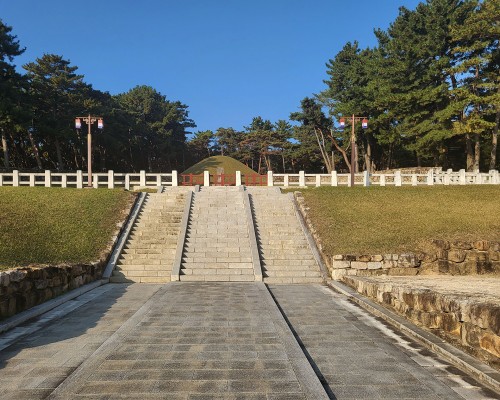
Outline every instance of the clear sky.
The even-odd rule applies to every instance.
[[[349,41],[358,40],[362,47],[377,45],[372,31],[376,28],[386,29],[398,14],[399,5],[414,9],[420,0],[142,0],[88,0],[82,1],[60,0],[0,0],[0,18],[12,28],[26,52],[14,61],[18,67],[47,53],[61,55],[79,68],[78,72],[97,89],[115,94],[127,91],[138,85],[150,85],[171,100],[179,100],[189,106],[190,116],[198,126],[193,131],[230,127],[241,129],[259,115],[274,122],[280,119],[288,119],[290,113],[298,110],[300,100],[324,89],[323,80],[327,78],[325,64]]]

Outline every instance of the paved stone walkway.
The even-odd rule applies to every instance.
[[[354,304],[346,300],[344,296],[320,285],[270,285],[270,289],[306,350],[320,377],[331,399],[497,399],[497,395],[411,339],[397,332]]]
[[[352,399],[356,398],[413,399],[484,399],[497,397],[416,344],[392,331],[365,312],[348,302],[346,298],[320,285],[277,285],[270,288],[305,348],[304,353],[263,283],[176,283],[164,285],[105,285],[93,291],[93,300],[74,310],[70,303],[63,305],[70,312],[56,321],[45,316],[46,325],[38,321],[39,331],[30,331],[29,326],[38,322],[25,324],[28,335],[0,350],[0,399],[66,399],[81,398],[104,399],[126,398],[205,399]],[[64,310],[53,310],[54,315],[62,315]],[[320,379],[315,374],[311,364],[315,367]],[[0,336],[7,343],[5,334]]]

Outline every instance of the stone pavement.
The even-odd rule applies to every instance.
[[[498,398],[460,372],[408,339],[391,330],[340,295],[320,285],[273,285],[271,290],[305,348],[303,352],[263,283],[176,282],[164,285],[116,284],[98,288],[94,299],[45,326],[0,351],[0,399],[66,399],[81,398],[104,399],[124,398],[207,399],[342,399],[365,398],[407,399],[477,399]]]
[[[286,316],[307,353],[330,397],[335,399],[496,399],[500,397],[411,339],[396,331],[361,308],[346,300],[345,296],[319,285],[300,285],[290,286],[270,285],[270,290]]]

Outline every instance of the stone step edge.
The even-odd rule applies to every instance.
[[[131,233],[132,229],[135,224],[138,217],[139,213],[142,208],[144,204],[145,199],[148,197],[148,193],[140,193],[132,210],[130,214],[123,230],[111,253],[110,257],[102,276],[103,279],[108,279],[112,274],[113,269],[114,269],[125,246]]]
[[[170,278],[172,282],[179,281],[180,279],[180,273],[185,242],[186,241],[188,226],[191,215],[191,210],[193,203],[194,193],[200,190],[199,186],[195,186],[194,192],[190,191],[186,197],[182,219],[181,221],[179,235],[177,243],[176,253],[174,258],[174,262],[172,267],[171,278]]]

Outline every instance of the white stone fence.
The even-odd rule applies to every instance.
[[[459,171],[450,170],[438,172],[431,169],[426,173],[406,173],[399,171],[389,173],[377,172],[370,174],[366,172],[355,174],[355,186],[420,186],[443,185],[500,184],[500,175],[498,170],[492,170],[487,173]],[[105,173],[93,173],[93,188],[124,188],[128,190],[135,187],[178,186],[178,174],[176,170],[169,173],[147,173],[143,171],[136,173],[116,173],[112,170]],[[35,186],[84,188],[87,182],[87,174],[79,170],[72,173],[53,172],[49,170],[37,173],[20,172],[15,170],[10,173],[0,173],[0,186]],[[253,180],[257,184],[267,184],[267,186],[296,187],[343,186],[351,186],[350,175],[333,172],[329,174],[309,174],[302,171],[296,174],[279,174],[268,171],[267,179]],[[199,177],[206,187],[210,185],[210,173],[206,171]],[[240,171],[236,171],[234,182],[239,187],[245,182]]]
[[[48,170],[38,173],[25,173],[14,170],[12,173],[0,173],[0,186],[40,186],[51,187],[74,188],[84,188],[87,184],[87,178],[88,174],[79,170],[73,173],[61,173]],[[124,188],[127,190],[136,187],[178,186],[178,181],[177,170],[170,173],[147,173],[143,170],[138,173],[116,173],[110,170],[106,173],[92,173],[92,183],[94,188]]]
[[[357,186],[389,186],[454,185],[487,184],[500,184],[500,175],[498,170],[492,170],[487,173],[459,171],[455,172],[449,170],[441,172],[437,172],[431,169],[428,173],[423,174],[413,173],[405,173],[398,171],[391,173],[377,172],[370,174],[366,171],[355,174],[354,184]],[[351,186],[351,177],[349,173],[341,174],[334,171],[330,174],[308,174],[301,170],[298,174],[274,174],[271,170],[268,173],[268,186],[296,187],[321,186]]]

